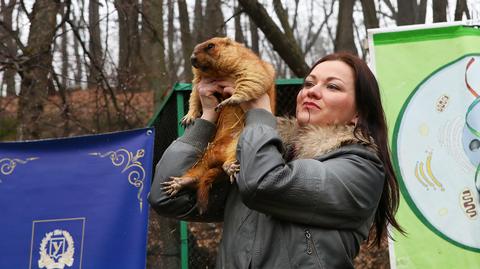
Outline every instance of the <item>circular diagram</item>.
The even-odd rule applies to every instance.
[[[410,207],[425,225],[447,241],[456,245],[480,253],[480,221],[479,212],[480,162],[480,55],[466,55],[440,68],[423,80],[411,94],[403,106],[396,123],[393,142],[393,154],[394,164],[399,172],[401,190]]]

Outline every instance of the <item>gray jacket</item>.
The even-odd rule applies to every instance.
[[[283,145],[276,128],[276,119],[265,110],[256,109],[246,112],[246,126],[240,138],[237,149],[237,157],[241,164],[240,172],[235,183],[231,184],[226,180],[216,183],[211,189],[208,211],[200,216],[197,211],[195,192],[190,190],[184,190],[171,198],[161,190],[161,184],[171,176],[179,176],[194,164],[215,132],[215,125],[197,118],[193,126],[187,128],[185,134],[170,145],[157,165],[156,172],[149,199],[152,206],[161,215],[191,221],[223,221],[223,234],[217,257],[217,268],[353,268],[352,261],[359,251],[360,244],[368,235],[381,194],[384,182],[384,175],[382,163],[374,152],[361,144],[353,144],[341,146],[315,158],[286,161],[282,155]]]

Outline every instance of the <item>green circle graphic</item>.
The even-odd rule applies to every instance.
[[[421,153],[428,160],[422,159],[417,159],[415,169],[409,170],[409,178],[413,178],[413,174],[417,175],[416,173],[420,170],[419,174],[426,174],[423,169],[423,165],[427,163],[429,164],[433,155],[424,149],[428,147],[427,145],[421,149],[415,145],[399,148],[400,140],[400,136],[403,135],[408,138],[412,136],[411,133],[407,134],[407,132],[413,132],[417,129],[410,127],[409,131],[405,126],[402,126],[402,121],[406,120],[406,115],[412,111],[406,111],[413,108],[408,106],[413,104],[414,98],[419,94],[425,85],[433,84],[433,82],[437,77],[438,73],[445,71],[446,73],[448,67],[457,68],[456,64],[468,58],[476,57],[477,62],[475,64],[480,64],[480,54],[466,54],[447,64],[437,69],[420,82],[410,94],[402,106],[396,120],[393,134],[392,149],[392,156],[394,168],[399,180],[400,189],[407,203],[417,217],[427,227],[437,235],[452,244],[461,248],[471,251],[480,252],[480,242],[474,246],[465,244],[454,239],[445,232],[435,226],[434,220],[429,220],[428,216],[424,215],[420,207],[425,205],[416,204],[415,199],[427,199],[425,198],[416,196],[414,200],[413,195],[417,195],[421,191],[427,194],[435,193],[437,196],[446,195],[448,194],[450,199],[452,199],[454,191],[447,188],[451,187],[443,181],[438,180],[434,177],[431,181],[437,184],[429,186],[428,184],[420,182],[414,187],[418,190],[409,189],[408,185],[413,185],[412,181],[405,181],[403,171],[400,167],[401,159],[400,153],[407,155],[405,152],[414,152],[410,155],[419,155],[420,150],[427,153]],[[438,101],[438,96],[433,96],[433,102],[423,105],[435,108],[435,104],[443,104],[442,100]],[[478,211],[478,193],[474,193],[473,198],[474,196],[477,213]],[[437,167],[451,165],[451,163],[446,163],[444,164],[437,164]],[[480,216],[476,216],[475,222],[470,222],[478,225],[478,223]],[[461,89],[454,88],[454,91],[467,90],[465,86]],[[413,160],[409,159],[407,162],[411,164],[409,168],[413,167]],[[465,227],[452,227],[452,229],[461,229]],[[416,141],[411,144],[422,143],[422,141]],[[473,173],[471,180],[474,181],[475,176]],[[425,117],[425,115],[419,115],[419,119],[423,116]],[[476,98],[472,94],[472,100]],[[425,127],[426,130],[427,134],[429,129]],[[440,113],[448,113],[449,111],[442,112]],[[421,134],[420,127],[418,128],[420,134]],[[448,101],[448,96],[444,98]],[[432,175],[431,170],[429,170],[430,175]],[[469,103],[464,105],[468,107]],[[451,213],[446,209],[449,215]],[[478,191],[475,187],[473,190]],[[449,100],[453,102],[457,100]],[[425,95],[427,93],[421,93]],[[465,180],[462,177],[461,180]],[[432,182],[426,182],[430,184]],[[431,169],[430,166],[427,168]]]

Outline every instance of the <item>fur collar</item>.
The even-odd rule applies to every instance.
[[[368,148],[374,152],[376,152],[376,148],[372,138],[366,139],[359,133],[355,136],[354,133],[354,126],[346,125],[319,126],[311,125],[300,127],[298,126],[295,118],[287,118],[279,117],[277,120],[277,130],[284,143],[286,150],[287,158],[292,159],[314,158],[314,157],[322,155],[348,144],[364,144]]]

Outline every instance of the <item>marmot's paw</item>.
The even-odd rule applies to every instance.
[[[179,192],[183,187],[196,183],[197,179],[196,178],[184,177],[170,177],[171,181],[164,182],[161,184],[165,186],[161,189],[166,192],[169,196],[173,196]]]
[[[225,106],[230,105],[237,105],[247,100],[244,100],[240,97],[233,95],[232,96],[224,100],[220,103],[219,103],[215,109],[216,113],[217,112],[222,108]]]
[[[183,117],[181,121],[181,125],[184,127],[186,127],[192,124],[193,124],[194,120],[200,116],[201,115],[196,115],[193,113],[188,112],[184,117]]]
[[[224,163],[222,166],[222,167],[225,172],[230,178],[230,182],[233,184],[234,180],[235,181],[240,170],[240,165],[237,160],[233,162],[229,163]]]

